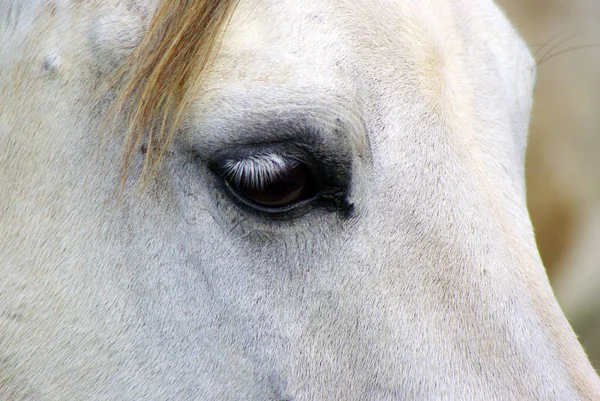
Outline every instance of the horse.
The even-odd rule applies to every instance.
[[[600,398],[600,382],[555,299],[538,254],[526,206],[523,163],[536,66],[530,52],[498,7],[489,0],[368,1],[266,0],[83,0],[0,0],[0,400],[104,399],[303,400],[485,399],[592,400]]]

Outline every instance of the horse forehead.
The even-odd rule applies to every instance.
[[[346,2],[309,0],[241,0],[229,26],[221,53],[220,68],[227,80],[231,80],[230,70],[241,77],[262,74],[261,81],[286,80],[294,72],[305,72],[303,79],[314,80],[321,84],[341,85],[340,78],[349,74],[339,73],[346,60],[378,68],[411,64],[413,70],[421,72],[421,84],[425,89],[439,91],[441,72],[444,63],[460,55],[461,40],[460,32],[476,8],[471,5],[476,2],[479,8],[489,9],[492,2],[467,0],[439,0],[410,2],[383,0],[354,0]],[[51,0],[46,2],[29,2],[38,9],[37,15],[42,10],[52,18],[61,20],[63,24],[72,24],[68,17],[87,24],[87,42],[101,70],[109,71],[121,62],[140,39],[149,22],[148,17],[161,1],[156,0],[96,1]],[[18,2],[3,0],[5,11],[24,8]],[[308,63],[307,54],[311,56]]]
[[[446,107],[450,93],[457,100],[456,94],[471,89],[460,80],[465,80],[465,63],[477,53],[478,63],[484,67],[503,64],[500,52],[490,56],[489,43],[484,43],[485,27],[475,24],[473,20],[497,21],[493,27],[498,49],[518,41],[518,37],[509,25],[490,1],[440,0],[410,2],[377,0],[372,1],[358,0],[346,2],[306,0],[294,1],[284,0],[280,1],[250,0],[241,2],[229,26],[215,71],[214,79],[232,82],[232,76],[241,80],[256,80],[273,84],[294,80],[303,84],[312,83],[341,89],[366,80],[374,81],[369,86],[377,91],[382,89],[375,84],[381,83],[388,88],[396,88],[400,85],[417,87],[430,102],[429,107],[434,110]],[[490,76],[490,86],[496,85]],[[520,62],[525,57],[515,57]],[[447,87],[454,81],[455,87]]]
[[[336,62],[345,57],[359,58],[364,54],[369,63],[379,64],[388,62],[395,63],[417,57],[423,58],[423,64],[416,67],[422,70],[429,70],[427,64],[434,58],[430,54],[419,56],[420,51],[427,52],[436,47],[450,46],[458,28],[456,23],[454,2],[446,0],[427,2],[352,1],[348,2],[306,0],[296,1],[246,1],[240,3],[228,30],[224,55],[234,57],[233,53],[243,53],[247,60],[253,61],[260,57],[269,58],[271,62],[278,59],[281,63],[292,60],[298,69],[300,58],[305,62],[307,53],[312,55],[310,61],[316,68],[320,62]],[[382,50],[376,58],[371,57],[378,50]]]

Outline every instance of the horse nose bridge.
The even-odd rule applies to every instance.
[[[402,260],[396,255],[388,254],[384,261],[377,261],[365,253],[362,267],[348,262],[346,271],[339,276],[352,276],[352,279],[339,279],[329,300],[313,310],[312,325],[307,326],[307,336],[302,344],[301,364],[307,369],[306,376],[289,378],[288,384],[326,377],[331,395],[337,391],[342,399],[353,399],[351,389],[367,391],[371,394],[407,394],[401,378],[414,380],[421,387],[413,391],[427,391],[439,385],[436,380],[446,378],[444,384],[449,395],[470,392],[475,399],[493,399],[492,377],[505,388],[525,388],[528,381],[537,382],[535,374],[543,363],[553,360],[547,347],[539,345],[544,335],[519,297],[518,290],[508,295],[502,285],[495,286],[494,274],[473,277],[459,261],[443,260],[437,265],[430,264],[417,255]],[[559,366],[547,369],[557,378],[556,387],[566,386],[560,379]],[[326,399],[325,393],[320,396],[312,399]],[[464,274],[453,274],[462,269]],[[448,269],[443,268],[442,263],[447,263]],[[288,394],[298,394],[290,389]]]
[[[372,253],[386,255],[378,260],[367,257],[372,270],[364,275],[369,277],[369,285],[349,291],[348,296],[353,298],[360,316],[352,330],[358,334],[349,342],[368,351],[352,354],[358,359],[357,366],[372,368],[378,373],[371,379],[382,389],[393,391],[398,374],[413,378],[425,388],[435,385],[435,378],[446,377],[448,389],[468,389],[478,395],[473,399],[490,399],[490,382],[495,380],[503,388],[526,388],[531,383],[537,383],[541,395],[545,384],[536,377],[537,372],[543,372],[552,378],[554,389],[563,394],[571,394],[562,366],[557,361],[552,338],[539,310],[531,307],[532,300],[526,296],[526,285],[507,279],[509,266],[500,266],[498,261],[486,264],[485,258],[466,255],[462,258],[451,258],[452,252],[445,251],[445,243],[432,247],[438,263],[430,261],[432,255],[425,255],[422,250],[405,252],[378,249]],[[398,240],[385,244],[392,249],[398,245]],[[353,321],[343,314],[342,322]]]
[[[390,185],[391,179],[384,174],[375,174],[371,197],[361,211],[364,219],[357,243],[351,246],[361,253],[357,260],[371,280],[370,291],[380,297],[379,312],[386,311],[387,317],[376,315],[390,337],[389,351],[409,340],[401,336],[403,331],[421,334],[421,341],[441,342],[447,345],[428,356],[444,363],[474,363],[471,357],[489,357],[482,369],[492,372],[516,387],[527,387],[522,380],[538,381],[540,387],[546,385],[532,376],[536,372],[543,372],[557,381],[555,388],[567,398],[573,395],[573,383],[582,382],[582,378],[569,378],[568,372],[577,356],[569,355],[567,325],[555,302],[536,249],[531,227],[524,205],[514,199],[500,202],[493,196],[496,192],[476,180],[464,184],[458,174],[440,182],[424,175],[413,192],[410,180],[398,181],[396,185]],[[409,346],[403,353],[421,361],[426,354]],[[436,183],[435,190],[423,191],[431,181]],[[520,366],[524,379],[519,379],[514,366]],[[419,326],[419,321],[426,322],[426,326]],[[424,372],[434,372],[431,367]]]

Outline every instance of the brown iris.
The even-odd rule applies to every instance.
[[[233,187],[237,189],[238,195],[249,202],[268,209],[274,209],[281,208],[293,205],[307,199],[312,198],[315,194],[315,187],[314,178],[308,167],[303,164],[298,164],[278,173],[276,177],[270,179],[259,187],[248,185],[243,183]]]

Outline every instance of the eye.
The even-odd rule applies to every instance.
[[[294,158],[271,154],[253,156],[239,160],[226,162],[223,171],[223,176],[231,192],[239,199],[250,206],[263,211],[272,212],[278,212],[290,209],[304,201],[312,199],[317,195],[317,181],[310,169],[306,164]]]

